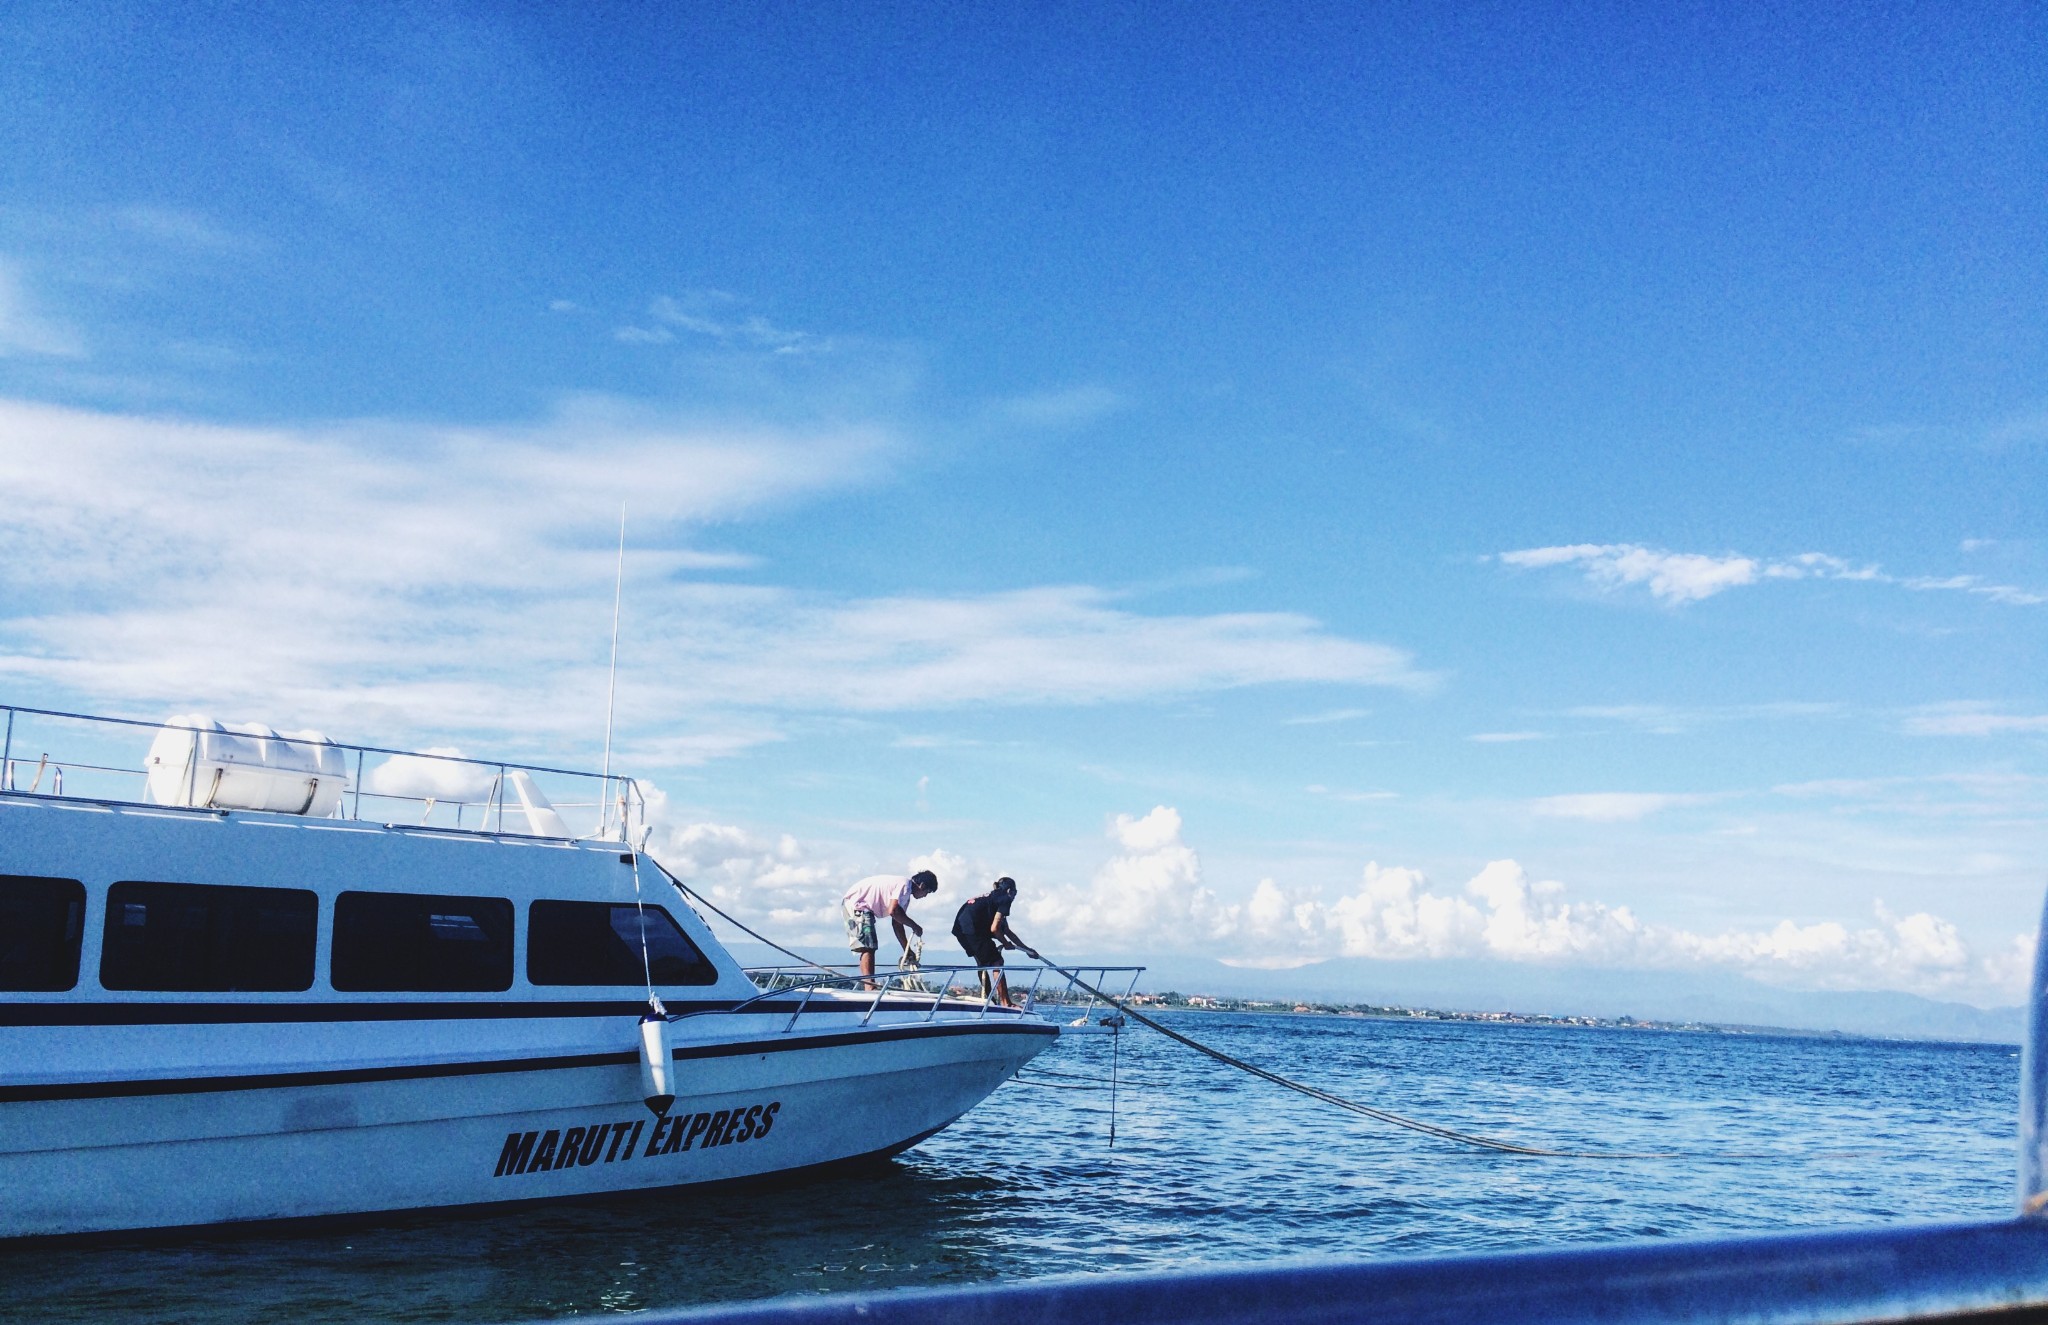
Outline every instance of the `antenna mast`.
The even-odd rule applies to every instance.
[[[626,505],[622,502],[619,529],[618,554],[608,687],[602,777],[604,803],[601,809],[600,837],[608,829],[611,804],[610,767],[616,684],[616,670],[623,582],[623,558],[625,545]],[[623,836],[626,828],[622,813],[621,831]]]

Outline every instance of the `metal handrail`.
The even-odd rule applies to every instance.
[[[455,807],[457,825],[450,831],[504,836],[507,777],[514,772],[583,779],[600,785],[593,800],[549,801],[556,810],[621,806],[620,823],[614,828],[607,823],[599,829],[617,832],[621,841],[629,841],[646,820],[646,796],[634,778],[589,771],[338,741],[312,741],[280,734],[272,738],[287,747],[330,750],[355,755],[353,777],[343,774],[344,794],[334,817],[361,822],[365,799],[398,802]],[[148,778],[148,769],[43,757],[39,765],[55,770],[53,791],[21,790],[15,781],[16,760],[11,751],[18,734],[18,718],[31,717],[156,732],[166,730],[204,732],[212,730],[180,723],[123,718],[13,705],[0,705],[5,717],[4,733],[0,733],[0,792],[122,805],[158,805],[142,794],[135,797],[62,791],[63,770]],[[426,797],[364,789],[367,754],[427,760],[476,768],[492,774],[490,796],[480,801],[451,797]],[[480,826],[468,829],[459,823],[462,808],[482,806]]]
[[[821,989],[873,994],[859,1023],[867,1026],[889,993],[896,992],[930,996],[931,1001],[925,1020],[935,1020],[947,1000],[979,1004],[974,1016],[985,1019],[994,1003],[991,985],[981,986],[978,1000],[971,991],[955,997],[954,989],[972,990],[972,986],[956,986],[951,978],[954,974],[978,976],[993,968],[970,965],[917,966],[865,974],[855,965],[812,964],[807,966],[786,965],[745,968],[744,972],[757,986],[766,981],[774,983],[760,994],[719,1013],[738,1012],[768,998],[797,993],[803,995],[780,1033],[792,1032]],[[1047,963],[1002,967],[1010,975],[1034,972],[1024,1011],[1035,1008],[1045,974],[1060,974],[1067,982],[1060,995],[1048,996],[1049,1005],[1069,1008],[1081,1005],[1081,999],[1062,996],[1075,994],[1081,974],[1097,974],[1096,985],[1107,984],[1109,973],[1130,974],[1126,996],[1146,968],[1142,966],[1094,965],[1065,968]],[[1090,993],[1083,1014],[1084,1019],[1099,1001]],[[711,1014],[703,1011],[671,1015],[671,1020]],[[930,975],[947,977],[934,984],[925,981]]]
[[[795,993],[803,994],[781,1033],[792,1031],[819,991],[837,989],[856,992],[854,986],[872,983],[855,969],[848,973],[828,969],[822,974],[812,974],[765,990],[730,1007],[669,1014],[667,1020],[674,1022],[702,1016],[737,1014],[765,1001]],[[930,995],[933,1001],[926,1020],[934,1019],[953,989],[950,983],[936,989],[915,989],[899,983],[919,976],[919,969],[878,972],[872,979],[873,989],[861,988],[857,992],[873,992],[859,1024],[868,1025],[889,992],[901,991]],[[751,968],[745,972],[751,980],[757,973],[768,974],[809,969],[797,967]],[[976,971],[978,967],[925,968],[935,972]],[[979,1013],[986,1015],[986,999]]]

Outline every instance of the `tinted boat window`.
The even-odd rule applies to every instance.
[[[0,990],[49,992],[73,989],[77,983],[85,899],[84,885],[74,880],[41,877],[0,875]]]
[[[508,899],[368,892],[344,892],[336,900],[331,972],[333,988],[344,991],[413,992],[503,991],[511,987],[513,968],[513,906]]]
[[[717,982],[717,971],[661,906],[645,906],[646,968],[643,964],[640,908],[632,904],[537,900],[530,906],[527,979],[534,985],[643,985],[649,970],[655,985],[709,985]]]
[[[107,989],[163,991],[300,991],[312,986],[318,902],[311,890],[133,881],[123,881],[109,888],[100,982]]]

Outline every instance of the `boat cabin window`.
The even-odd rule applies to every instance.
[[[649,976],[656,985],[709,985],[717,982],[718,972],[662,907],[609,902],[533,901],[529,913],[527,978],[533,985],[643,985]],[[643,966],[642,914],[645,920],[645,962]]]
[[[331,970],[335,990],[369,992],[483,992],[509,990],[513,973],[513,905],[508,899],[373,892],[343,892],[336,900]]]
[[[0,990],[43,992],[68,991],[76,986],[79,968],[85,900],[84,886],[76,880],[40,877],[0,875]]]
[[[309,989],[313,980],[318,899],[310,890],[123,880],[109,888],[101,966],[101,986],[111,990],[186,991],[297,991]]]

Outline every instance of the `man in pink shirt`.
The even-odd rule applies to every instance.
[[[875,954],[878,945],[876,923],[884,915],[890,920],[899,946],[908,949],[906,928],[922,937],[923,928],[907,914],[911,901],[931,895],[937,890],[938,880],[933,872],[924,869],[906,879],[894,876],[870,876],[859,881],[844,894],[842,906],[850,949],[858,955],[861,971],[869,988],[874,988]]]

